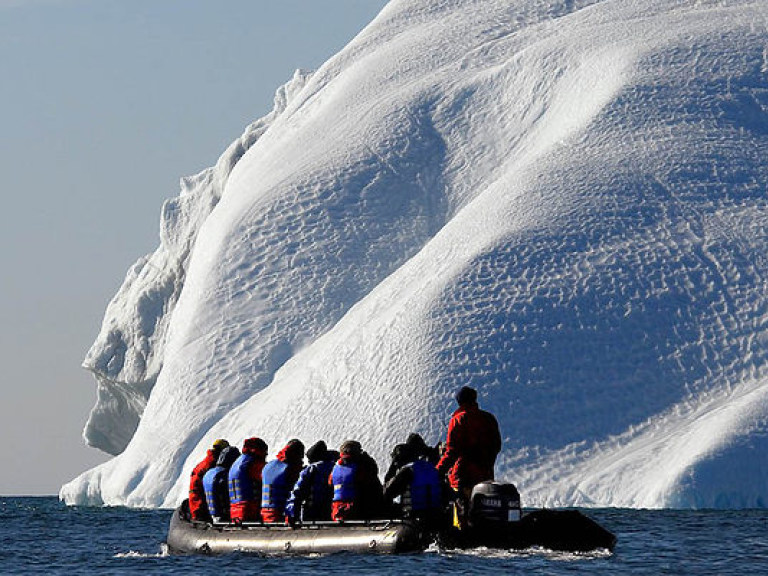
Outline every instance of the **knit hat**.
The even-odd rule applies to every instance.
[[[340,450],[341,455],[343,456],[347,455],[352,456],[359,456],[362,452],[362,448],[360,443],[356,441],[352,440],[347,440],[341,445]]]
[[[327,447],[326,443],[322,439],[311,446],[306,452],[306,456],[310,463],[317,462],[325,460],[327,453]]]
[[[228,446],[223,449],[219,456],[217,460],[216,465],[228,469],[240,455],[240,451],[236,447],[232,446]]]
[[[303,443],[297,439],[291,439],[286,445],[284,449],[286,460],[303,460],[305,452],[305,448]]]
[[[261,439],[257,437],[252,437],[245,440],[243,446],[243,453],[249,453],[258,454],[266,456],[268,449],[267,444]]]
[[[428,448],[422,436],[417,433],[410,433],[406,441],[406,445],[408,445],[414,452],[417,456],[425,454],[427,452]]]
[[[459,405],[474,403],[477,401],[477,391],[469,386],[464,386],[457,392],[456,396],[456,400]]]
[[[212,446],[215,451],[220,451],[227,447],[231,446],[230,445],[228,441],[224,439],[218,439],[214,441]]]

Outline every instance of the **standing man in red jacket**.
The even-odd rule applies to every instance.
[[[478,483],[494,479],[494,467],[496,458],[501,448],[501,438],[496,418],[490,413],[480,409],[477,402],[477,393],[475,389],[465,386],[460,389],[456,396],[459,406],[452,416],[450,421],[443,455],[436,467],[441,475],[447,473],[450,486],[467,503],[473,487]]]
[[[206,456],[194,469],[191,474],[189,493],[189,503],[190,513],[193,520],[206,521],[211,521],[206,503],[205,494],[205,490],[203,484],[203,478],[206,473],[215,466],[219,455],[229,444],[225,439],[218,439],[213,444],[212,448],[208,450]]]

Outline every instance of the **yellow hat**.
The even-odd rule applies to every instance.
[[[223,439],[217,439],[213,444],[213,448],[216,450],[222,450],[225,448],[230,446],[229,442],[227,440]]]

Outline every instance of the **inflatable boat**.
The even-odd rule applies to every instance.
[[[280,524],[245,523],[238,525],[191,522],[179,508],[172,516],[167,543],[170,553],[187,553],[220,554],[235,552],[264,554],[269,555],[328,553],[345,551],[363,553],[404,553],[424,550],[432,540],[431,534],[420,529],[416,524],[403,520],[352,521],[343,523],[331,522],[316,522],[302,524],[294,528]]]
[[[445,549],[464,549],[482,547],[510,550],[523,550],[535,547],[567,552],[586,552],[596,550],[613,550],[617,540],[613,534],[577,510],[555,510],[545,509],[521,512],[517,491],[513,485],[487,482],[474,487],[466,523],[449,523],[428,527],[417,520],[389,519],[361,521],[301,523],[293,527],[282,524],[255,523],[231,524],[192,521],[184,504],[173,513],[170,523],[167,544],[170,553],[222,554],[236,552],[275,555],[347,552],[370,553],[410,553],[424,551],[432,542]]]

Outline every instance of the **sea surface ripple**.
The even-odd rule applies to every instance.
[[[67,575],[93,573],[119,576],[137,574],[282,574],[287,572],[295,576],[314,574],[397,574],[401,576],[433,574],[459,575],[496,574],[530,574],[558,576],[584,573],[641,575],[653,574],[741,576],[748,573],[768,573],[768,510],[715,511],[596,509],[583,511],[618,536],[618,544],[613,553],[563,554],[542,550],[516,552],[480,549],[459,552],[431,549],[421,555],[385,556],[344,554],[304,557],[265,557],[238,555],[214,557],[169,555],[164,544],[171,512],[167,510],[140,510],[124,508],[85,508],[64,506],[54,497],[0,497],[0,574]]]

